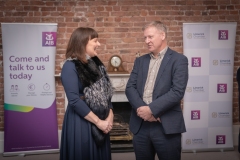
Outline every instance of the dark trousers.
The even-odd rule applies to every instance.
[[[156,153],[157,153],[159,160],[180,160],[181,158],[181,133],[175,134],[164,134],[162,125],[158,122],[150,122],[144,121],[139,131],[133,138],[133,143],[136,159],[137,160],[154,160]]]

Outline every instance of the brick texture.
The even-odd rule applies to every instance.
[[[61,70],[60,63],[64,60],[66,45],[71,34],[74,29],[81,26],[86,27],[92,27],[98,31],[100,39],[101,46],[99,50],[99,56],[106,66],[110,57],[114,54],[121,56],[125,69],[130,73],[137,53],[144,54],[148,52],[144,44],[142,32],[142,26],[149,21],[160,20],[167,24],[169,31],[168,38],[170,47],[175,50],[181,53],[183,52],[182,24],[186,22],[238,22],[237,30],[235,54],[234,60],[233,91],[233,124],[238,124],[239,119],[238,106],[238,86],[236,80],[236,72],[240,64],[240,0],[148,0],[69,0],[0,0],[0,22],[16,23],[58,23],[57,46],[55,74],[59,74]],[[56,77],[56,90],[58,127],[61,131],[64,114],[64,91],[59,77]],[[4,112],[3,108],[4,98],[3,86],[2,43],[1,29],[0,31],[0,119],[0,131],[4,131]]]

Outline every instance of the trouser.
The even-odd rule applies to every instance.
[[[152,122],[144,121],[139,131],[133,138],[133,143],[136,159],[137,160],[154,160],[156,153],[157,153],[158,158],[161,160],[180,160],[181,158],[181,133],[173,134],[164,134],[163,128],[161,123],[157,122]]]

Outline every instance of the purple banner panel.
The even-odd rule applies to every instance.
[[[4,152],[10,152],[29,151],[38,150],[57,149],[59,148],[58,139],[57,115],[56,112],[56,99],[49,108],[45,109],[34,108],[31,112],[21,112],[9,110],[4,111],[5,130],[4,139]]]

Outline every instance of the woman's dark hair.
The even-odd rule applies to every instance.
[[[72,58],[76,58],[82,62],[85,63],[87,63],[86,55],[86,46],[89,40],[93,39],[94,38],[98,38],[98,34],[94,29],[86,27],[87,28],[81,27],[80,27],[75,30],[74,31],[71,36],[69,40],[66,52],[66,59],[71,57]]]

